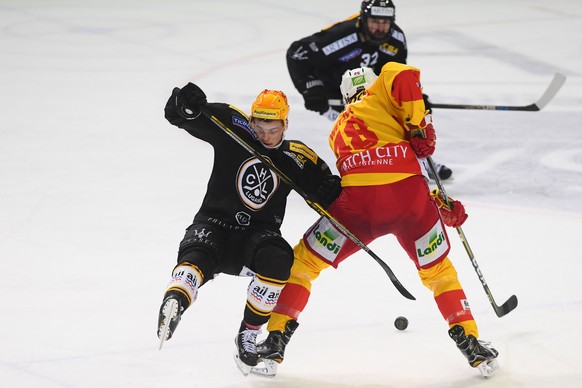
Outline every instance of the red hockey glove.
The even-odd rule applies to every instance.
[[[436,144],[436,134],[431,119],[431,115],[426,115],[424,119],[423,119],[418,127],[407,123],[406,125],[410,132],[410,144],[413,150],[419,158],[425,158],[432,155],[434,153]]]
[[[432,197],[439,208],[442,220],[447,226],[455,228],[459,227],[464,223],[468,216],[463,205],[460,201],[455,200],[448,196],[448,205],[443,196],[438,189],[434,189],[431,193],[431,197]]]

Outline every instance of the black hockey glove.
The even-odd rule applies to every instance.
[[[199,107],[205,105],[207,101],[205,93],[196,85],[192,83],[189,83],[181,89],[175,88],[174,91],[176,108],[179,115],[186,119],[195,119],[201,114]]]
[[[314,196],[314,200],[327,209],[340,194],[342,189],[341,184],[341,177],[334,175],[329,175],[323,179]]]
[[[309,87],[303,92],[304,104],[306,109],[317,112],[323,114],[328,111],[329,107],[328,99],[324,91],[321,81],[314,80],[316,81],[308,81],[308,85],[315,83],[316,85]]]
[[[428,95],[423,93],[424,94],[422,94],[425,106],[425,109],[429,111],[429,113],[432,113],[432,103],[431,103]]]

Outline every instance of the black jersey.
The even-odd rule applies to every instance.
[[[193,136],[211,144],[214,149],[214,162],[205,197],[194,220],[210,222],[235,230],[254,229],[264,229],[279,232],[285,214],[286,200],[292,188],[281,180],[277,175],[235,141],[219,127],[202,114],[194,119],[186,119],[178,115],[173,97],[169,99],[165,109],[165,117],[172,124],[184,129]],[[286,140],[276,149],[268,149],[263,147],[250,128],[248,118],[244,113],[234,106],[222,103],[208,103],[206,106],[213,115],[245,141],[270,160],[308,195],[314,195],[323,178],[331,174],[329,167],[317,154],[300,141]]]
[[[365,36],[361,31],[359,14],[335,24],[312,35],[293,42],[288,49],[286,56],[289,73],[296,88],[302,94],[313,85],[323,83],[328,99],[341,99],[341,93],[339,87],[344,71],[358,67],[371,67],[377,75],[384,64],[391,61],[405,64],[407,57],[407,47],[405,35],[398,25],[392,23],[390,33],[386,41],[378,45],[366,40]]]

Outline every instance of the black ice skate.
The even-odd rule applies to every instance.
[[[161,349],[164,342],[171,338],[181,318],[184,308],[179,297],[170,294],[166,296],[160,308],[158,320],[158,329],[157,334],[160,339],[160,344],[159,349]]]
[[[276,375],[277,365],[283,361],[285,349],[289,342],[291,337],[299,325],[297,321],[291,320],[285,324],[285,331],[272,331],[265,340],[257,344],[257,351],[259,355],[259,361],[262,361],[264,365],[263,367],[256,366],[251,369],[252,373],[268,377],[273,377]]]
[[[239,330],[239,332],[235,338],[235,343],[236,347],[234,355],[235,362],[242,373],[246,376],[251,372],[251,368],[256,366],[259,358],[256,345],[256,338],[260,331],[258,330],[249,329],[243,321]]]
[[[455,325],[449,331],[449,335],[455,342],[458,348],[467,359],[470,366],[478,369],[484,377],[488,377],[498,369],[497,357],[499,353],[487,342],[478,340],[472,335],[466,336],[463,326]]]

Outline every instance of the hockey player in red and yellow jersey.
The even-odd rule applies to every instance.
[[[342,192],[329,208],[328,212],[367,245],[380,236],[393,234],[415,265],[422,283],[430,290],[443,317],[449,326],[449,333],[472,367],[478,367],[485,376],[497,368],[497,351],[478,339],[478,329],[454,267],[448,257],[450,245],[444,225],[459,227],[467,218],[463,205],[451,199],[452,207],[444,207],[442,200],[434,201],[441,194],[430,192],[420,159],[428,157],[434,152],[436,140],[435,131],[423,101],[419,69],[391,61],[383,66],[378,77],[367,67],[347,71],[343,78],[341,88],[347,106],[335,122],[329,138],[330,144],[337,158],[337,167],[342,178]],[[345,259],[360,248],[333,227],[327,219],[322,217],[306,233],[294,249],[295,258],[290,277],[279,298],[268,325],[269,335],[265,341],[258,345],[258,352],[275,373],[276,365],[272,360],[280,363],[283,359],[285,347],[298,325],[297,320],[309,300],[312,281],[316,279],[322,270],[332,266],[336,268]]]

